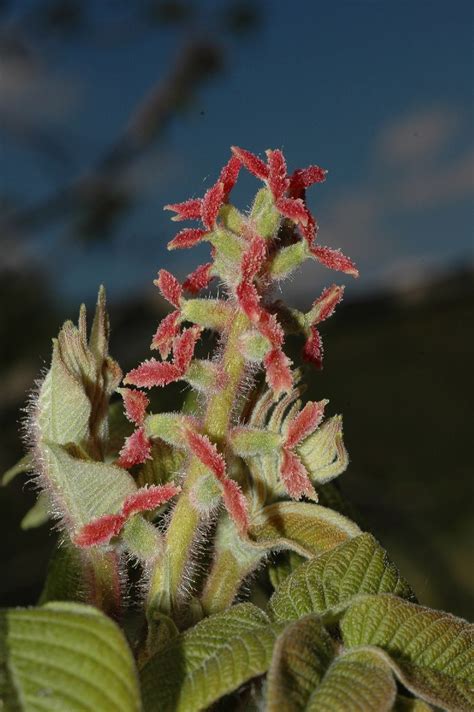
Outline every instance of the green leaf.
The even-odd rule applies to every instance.
[[[130,474],[124,469],[103,463],[72,457],[65,448],[52,443],[44,444],[43,448],[45,460],[44,467],[53,498],[58,500],[62,514],[68,518],[68,529],[72,535],[78,532],[84,525],[101,516],[119,511],[126,496],[136,491],[136,485]]]
[[[39,608],[4,610],[0,612],[0,696],[8,712],[127,712],[138,712],[141,708],[134,661],[124,637],[116,624],[95,609],[84,605],[67,603],[51,603]]]
[[[275,645],[271,664],[267,678],[267,712],[297,712],[305,709],[314,690],[320,683],[335,654],[335,644],[317,616],[312,615],[300,619],[286,628],[279,637]]]
[[[392,712],[433,712],[433,708],[425,702],[421,700],[414,698],[409,698],[402,695],[397,695],[395,703],[392,709]]]
[[[176,638],[154,656],[144,667],[141,673],[142,691],[145,711],[150,712],[191,712],[203,709],[252,678],[266,672],[270,663],[274,642],[284,625],[271,623],[265,614],[254,606],[248,603],[237,605],[225,612],[211,616]]]
[[[44,492],[40,492],[36,501],[32,508],[26,513],[21,522],[20,526],[22,530],[27,530],[41,526],[49,520],[50,505],[48,495]]]
[[[390,667],[385,660],[374,651],[362,650],[355,650],[344,653],[336,658],[329,667],[320,685],[316,687],[311,695],[305,708],[306,712],[346,712],[359,710],[365,712],[389,712],[392,708],[396,694],[396,685]]]
[[[100,460],[105,454],[108,425],[108,400],[122,378],[119,365],[108,356],[108,319],[105,307],[105,291],[100,289],[89,342],[87,336],[85,307],[81,307],[77,328],[71,321],[65,322],[53,344],[53,352],[51,366],[41,386],[31,419],[34,438],[37,444],[46,441],[61,444],[74,443],[84,448],[90,456]]]
[[[296,568],[307,560],[307,559],[292,551],[284,551],[279,553],[276,560],[268,563],[267,569],[270,581],[274,589],[278,588],[290,574],[292,574]]]
[[[405,687],[428,702],[455,711],[468,711],[474,709],[474,626],[449,614],[420,606],[403,600],[391,595],[366,596],[355,602],[346,612],[341,622],[341,629],[346,646],[378,646],[386,652],[395,672]]]
[[[249,534],[254,543],[264,549],[290,549],[306,557],[318,555],[359,534],[360,530],[356,524],[342,515],[319,505],[299,502],[278,502],[264,508],[252,519]]]
[[[31,469],[32,465],[32,460],[30,455],[26,454],[13,466],[6,471],[2,476],[0,482],[1,486],[5,486],[11,482],[17,475],[27,472]]]
[[[85,559],[86,553],[79,550],[66,541],[57,547],[53,553],[48,564],[47,576],[39,602],[41,604],[47,603],[51,601],[74,601],[78,602],[84,600],[86,593],[86,585],[84,579]]]
[[[371,535],[365,533],[312,560],[306,562],[297,568],[283,583],[271,599],[270,607],[275,617],[281,620],[291,620],[314,612],[331,618],[346,607],[353,597],[361,594],[387,592],[407,597],[411,596],[411,590],[394,565],[388,559],[386,553]]]

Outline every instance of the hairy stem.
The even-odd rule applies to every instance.
[[[148,599],[148,608],[153,609],[158,606],[166,613],[171,613],[176,607],[185,571],[200,524],[200,517],[192,503],[190,495],[194,485],[204,472],[204,467],[197,457],[191,456],[183,490],[173,511],[167,532],[165,552],[152,573]],[[249,319],[236,308],[230,322],[229,330],[224,336],[224,345],[220,365],[227,378],[226,386],[208,399],[204,420],[204,431],[217,446],[223,446],[229,427],[231,417],[234,412],[240,385],[245,373],[246,364],[239,347],[240,336],[249,326]]]

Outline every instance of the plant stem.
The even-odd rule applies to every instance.
[[[169,614],[176,608],[185,571],[200,524],[200,517],[190,499],[190,494],[194,485],[204,472],[205,468],[197,457],[191,456],[182,492],[174,508],[167,532],[165,553],[152,572],[147,606],[151,609],[159,606],[163,612]],[[221,357],[220,365],[227,378],[226,385],[208,399],[204,420],[204,431],[215,444],[222,446],[225,442],[232,414],[234,413],[240,385],[245,372],[246,364],[240,349],[239,340],[242,333],[249,328],[250,323],[247,317],[236,307],[231,319],[229,330],[223,337],[225,345]]]

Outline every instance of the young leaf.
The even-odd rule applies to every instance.
[[[346,646],[378,646],[388,654],[393,669],[405,687],[428,702],[453,711],[468,712],[474,708],[474,626],[450,614],[434,610],[405,601],[392,595],[367,595],[350,605],[341,622],[341,629]]]
[[[286,628],[279,637],[275,645],[271,664],[267,678],[267,712],[296,712],[307,710],[311,696],[315,689],[320,683],[335,654],[335,644],[317,616],[312,615],[301,618]]]
[[[131,653],[123,635],[115,623],[92,607],[76,604],[55,602],[38,608],[5,610],[0,612],[0,663],[6,674],[0,675],[0,696],[7,710],[23,712],[36,712],[40,710],[66,710],[70,712],[139,712],[141,707],[135,667]]]
[[[272,624],[264,613],[251,604],[238,604],[227,611],[207,618],[173,640],[148,661],[141,673],[141,678],[144,707],[146,712],[193,712],[207,707],[224,695],[236,689],[246,681],[266,672],[270,663],[274,643],[278,634],[284,628],[283,624]]]
[[[395,567],[388,559],[386,553],[369,533],[361,535],[299,566],[295,572],[286,579],[271,599],[270,606],[276,619],[291,620],[313,612],[322,615],[333,616],[346,607],[353,597],[361,594],[385,592],[407,597],[412,595],[410,589]]]
[[[125,498],[136,491],[136,486],[131,476],[123,469],[103,463],[84,460],[73,457],[62,446],[50,444],[44,444],[45,462],[45,470],[50,492],[60,504],[62,515],[68,518],[68,530],[77,533],[85,525],[103,515],[118,512]]]
[[[35,503],[25,515],[21,521],[20,526],[22,530],[27,530],[41,526],[49,520],[50,505],[48,495],[44,492],[40,492]]]
[[[54,550],[48,564],[47,575],[39,601],[40,605],[53,601],[69,601],[79,602],[85,600],[87,585],[85,578],[85,553],[66,541]]]
[[[392,709],[396,694],[396,685],[390,667],[385,660],[374,651],[368,650],[356,650],[347,652],[335,658],[328,669],[320,685],[315,688],[310,696],[307,704],[304,708],[306,712],[343,712],[359,710],[365,712],[388,712]]]
[[[0,478],[0,486],[5,486],[11,482],[17,475],[27,472],[31,469],[33,465],[31,456],[28,454],[26,454],[14,465],[6,471],[3,474]]]
[[[249,534],[254,543],[260,547],[270,549],[290,549],[306,557],[318,555],[359,534],[360,530],[356,524],[344,516],[324,507],[314,504],[287,502],[278,502],[264,508],[252,519]]]

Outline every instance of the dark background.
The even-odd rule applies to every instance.
[[[163,204],[201,195],[214,180],[234,143],[261,153],[268,147],[283,147],[291,169],[315,162],[329,169],[328,182],[311,190],[309,202],[320,222],[320,242],[341,248],[357,261],[362,276],[355,282],[312,265],[283,287],[286,299],[305,309],[331,281],[347,282],[345,303],[324,329],[326,368],[311,381],[310,396],[330,398],[331,412],[343,412],[351,465],[339,482],[358,509],[360,523],[375,532],[412,583],[421,601],[472,618],[474,594],[471,433],[474,293],[472,237],[473,154],[472,51],[473,10],[470,2],[343,0],[332,2],[199,2],[40,0],[33,2],[0,2],[0,272],[0,468],[6,469],[21,456],[18,426],[27,391],[49,359],[51,340],[66,317],[75,317],[81,300],[92,306],[99,282],[107,286],[113,330],[112,353],[126,370],[148,355],[148,343],[164,307],[151,286],[157,268],[166,266],[181,277],[202,260],[205,249],[169,254],[164,247],[174,232]],[[20,478],[0,491],[1,603],[34,603],[54,538],[45,528],[20,533],[19,522],[35,498],[31,487]],[[245,177],[234,193],[241,208],[249,204],[256,183]]]

